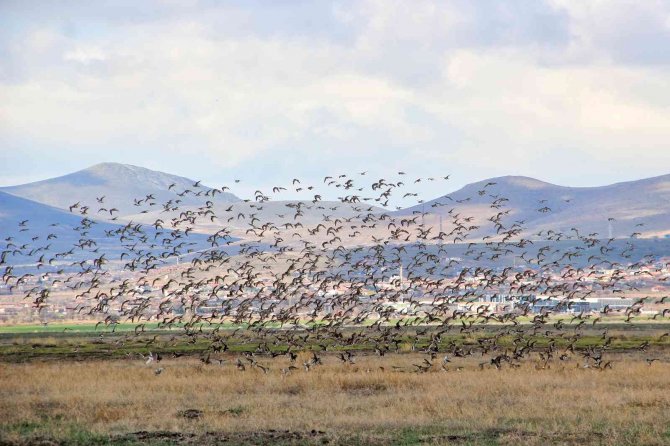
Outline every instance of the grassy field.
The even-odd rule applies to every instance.
[[[665,358],[650,365],[636,357],[622,354],[612,369],[602,371],[583,369],[573,360],[539,371],[531,360],[518,369],[479,368],[474,359],[462,363],[463,370],[434,368],[425,373],[413,373],[413,364],[422,361],[423,356],[410,354],[381,359],[374,356],[358,357],[355,365],[343,365],[332,356],[325,356],[324,364],[307,372],[301,368],[284,375],[280,370],[289,366],[288,360],[264,358],[259,361],[269,372],[248,365],[245,371],[238,370],[231,356],[222,364],[205,365],[194,359],[162,360],[163,373],[155,375],[156,366],[133,360],[73,362],[36,362],[0,365],[0,443],[5,444],[124,444],[225,444],[544,444],[670,444],[670,365]]]
[[[241,352],[256,349],[252,336],[242,332],[230,340],[230,351],[213,355],[211,365],[198,360],[207,347],[206,341],[187,342],[171,333],[151,332],[135,338],[132,333],[50,332],[0,333],[0,445],[60,444],[64,445],[201,444],[318,444],[375,445],[398,444],[518,445],[575,444],[613,445],[670,444],[670,342],[666,325],[610,325],[608,334],[614,338],[607,355],[613,366],[604,370],[583,367],[582,349],[602,343],[601,329],[586,329],[575,353],[566,360],[553,360],[546,369],[535,352],[517,368],[494,368],[480,357],[455,358],[443,368],[438,357],[426,373],[417,373],[426,355],[409,352],[376,356],[363,345],[356,346],[355,364],[343,364],[338,358],[339,347],[333,345],[320,354],[324,363],[306,371],[301,364],[311,358],[311,351],[301,352],[293,370],[287,356],[255,355],[256,367]],[[452,334],[444,342],[476,343],[476,335]],[[165,359],[147,364],[139,353],[163,351]],[[239,358],[245,366],[243,372],[235,365]]]
[[[90,330],[91,326],[81,330],[61,330],[38,332],[28,330],[0,333],[0,362],[22,362],[36,360],[76,360],[113,359],[134,357],[151,352],[167,355],[197,355],[205,353],[210,344],[205,335],[191,340],[183,338],[181,329],[159,330],[149,326],[145,332],[135,335],[132,330],[119,330],[115,332]],[[619,351],[635,350],[645,344],[650,348],[670,349],[670,326],[664,323],[627,324],[612,323],[605,326],[588,326],[580,328],[580,338],[574,346],[578,349],[602,346],[605,342],[602,333],[607,328],[608,337],[612,338],[608,350]],[[289,345],[277,338],[278,332],[267,331],[262,341],[256,333],[243,330],[222,330],[221,334],[225,339],[230,352],[254,352],[261,342],[266,341],[273,352],[285,352]],[[440,348],[444,348],[451,344],[462,346],[476,346],[478,339],[491,335],[494,331],[504,329],[499,326],[487,326],[476,332],[464,334],[456,330],[441,336]],[[372,343],[362,341],[344,345],[328,340],[311,337],[303,349],[321,349],[316,345],[327,346],[329,351],[371,351],[374,347]],[[406,340],[401,345],[402,351],[408,351],[418,329],[427,330],[426,334],[418,337],[415,347],[420,349],[428,345],[431,332],[436,328],[403,328],[401,339]],[[537,348],[545,348],[548,343],[548,338],[542,335],[529,336],[525,339],[534,341]],[[499,339],[499,346],[512,347],[512,336],[504,336]],[[559,348],[566,347],[568,339],[556,337],[554,343]],[[348,335],[355,331],[360,332],[363,328],[352,328],[343,331]]]

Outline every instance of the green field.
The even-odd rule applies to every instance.
[[[123,332],[134,331],[139,323],[119,323],[112,327],[92,322],[56,322],[45,324],[32,324],[0,325],[0,334],[46,333],[75,332],[87,333],[96,332]],[[628,330],[635,330],[641,326],[668,327],[670,330],[670,319],[661,319],[655,320],[648,317],[640,317],[635,319],[633,323],[625,323],[625,316],[609,316],[605,319],[598,321],[596,327],[608,327],[612,326],[624,328]],[[213,325],[202,324],[203,329],[211,329],[215,326],[220,326],[221,329],[228,329],[245,328],[247,324],[224,323]],[[572,315],[555,315],[548,319],[548,323],[553,323],[559,321],[568,321],[572,320]],[[158,330],[160,325],[156,322],[143,322],[146,331]],[[516,322],[523,325],[531,323],[532,318],[528,316],[521,316],[516,318]],[[391,319],[384,325],[393,325],[399,321],[404,322],[411,321],[411,319]],[[184,324],[174,324],[171,328],[159,328],[162,330],[178,330]],[[300,322],[306,326],[315,326],[313,321],[304,320]],[[279,328],[279,323],[266,324],[266,328]],[[500,326],[499,322],[489,322],[486,326]],[[373,321],[368,321],[360,326],[370,325]],[[592,325],[589,321],[587,325]]]
[[[202,332],[195,336],[185,336],[183,328],[159,329],[157,324],[146,324],[145,331],[136,333],[134,324],[119,324],[113,333],[108,327],[99,326],[96,331],[95,324],[51,325],[47,326],[29,325],[6,327],[0,333],[0,362],[21,362],[35,360],[75,360],[137,357],[150,351],[164,355],[204,355],[219,340],[224,342],[228,353],[257,352],[261,344],[271,352],[279,354],[287,351],[289,346],[284,337],[286,330],[268,329],[261,332],[230,325],[221,327],[214,339],[212,326],[202,326]],[[635,351],[639,349],[670,349],[670,325],[666,323],[627,324],[614,321],[603,326],[581,326],[573,347],[578,350],[605,346],[606,342],[602,333],[605,328],[609,339],[606,348],[614,352]],[[375,341],[364,338],[351,344],[320,336],[317,331],[303,329],[298,331],[307,337],[303,345],[297,346],[301,350],[324,350],[332,352],[350,351],[371,352],[376,348]],[[498,325],[476,327],[474,332],[461,333],[457,327],[442,335],[438,346],[441,352],[453,347],[477,348],[480,342],[509,327]],[[438,327],[403,327],[397,334],[399,341],[396,351],[424,350],[430,343],[432,334]],[[532,343],[535,350],[547,349],[551,339],[540,333],[533,334],[528,326],[522,336],[524,342]],[[514,336],[503,334],[498,336],[497,343],[500,348],[514,348]],[[553,336],[551,341],[558,349],[565,348],[572,342],[569,337]],[[342,329],[345,336],[365,332],[373,329],[361,326]],[[575,334],[575,330],[568,325],[562,330]]]

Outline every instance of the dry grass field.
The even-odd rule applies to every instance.
[[[615,445],[670,444],[670,362],[665,355],[650,365],[639,354],[625,353],[614,357],[613,368],[602,371],[581,368],[578,359],[553,364],[549,369],[538,370],[531,360],[518,369],[479,367],[476,358],[462,363],[462,371],[450,366],[446,372],[437,364],[427,373],[413,373],[425,356],[400,354],[389,357],[358,356],[355,364],[343,364],[333,355],[324,355],[324,364],[308,372],[301,367],[286,375],[280,370],[289,366],[287,358],[261,358],[258,363],[270,368],[266,374],[257,366],[241,371],[235,366],[236,356],[227,357],[223,364],[206,365],[193,358],[165,359],[159,364],[145,365],[141,360],[37,361],[16,364],[0,363],[0,444],[418,444],[584,444]],[[156,376],[156,366],[164,370]]]

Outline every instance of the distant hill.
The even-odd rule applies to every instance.
[[[63,210],[5,193],[0,191],[0,246],[0,250],[8,250],[13,253],[5,258],[6,262],[10,264],[28,262],[31,257],[26,254],[37,247],[49,247],[48,251],[52,253],[70,250],[81,238],[79,229],[82,223],[82,217]],[[91,227],[89,234],[90,238],[102,242],[105,230],[116,230],[118,226],[106,223],[95,222]],[[19,249],[23,245],[27,245],[28,249]]]
[[[93,220],[86,218],[86,229],[83,225],[85,217],[60,209],[8,194],[0,191],[0,266],[2,272],[4,264],[22,267],[34,272],[32,267],[43,254],[46,259],[52,258],[58,253],[72,252],[56,261],[54,265],[67,269],[67,265],[76,260],[92,259],[91,249],[96,251],[95,257],[104,254],[112,261],[118,260],[120,255],[125,249],[120,242],[118,232],[123,226],[111,223]],[[210,247],[205,235],[197,234],[190,234],[181,239],[185,244],[181,252],[185,253],[189,250],[202,250]],[[133,244],[140,239],[132,231],[126,233],[126,244]],[[144,226],[141,231],[151,240],[156,231],[150,226]],[[141,242],[146,252],[154,252],[157,256],[163,252],[161,248],[151,249]],[[95,245],[83,247],[78,246],[84,240],[92,240]]]
[[[569,233],[574,227],[582,234],[597,234],[599,238],[626,238],[637,232],[641,238],[670,235],[670,174],[657,177],[599,187],[571,187],[559,186],[528,177],[508,176],[489,179],[470,184],[457,191],[428,202],[395,212],[399,216],[425,212],[424,223],[436,227],[432,235],[437,235],[441,219],[442,229],[448,234],[455,215],[465,218],[472,217],[467,226],[476,225],[481,228],[470,232],[467,242],[495,233],[494,224],[487,219],[499,212],[510,212],[503,217],[506,229],[517,221],[527,236],[551,230]],[[215,199],[204,195],[210,188],[195,185],[194,180],[136,166],[113,163],[104,163],[60,177],[23,185],[0,188],[0,192],[29,200],[33,204],[16,207],[26,211],[24,219],[29,219],[31,210],[40,213],[42,222],[65,217],[54,214],[59,208],[69,214],[68,207],[77,202],[90,207],[87,216],[101,221],[112,217],[104,209],[116,208],[119,221],[131,221],[151,224],[160,218],[166,222],[186,210],[195,211],[207,201],[213,201],[211,209],[218,218],[213,220],[205,216],[197,221],[195,231],[214,232],[224,225],[239,229],[236,235],[244,238],[250,222],[272,222],[278,225],[299,221],[306,225],[316,225],[324,219],[348,218],[367,213],[368,205],[333,202],[304,203],[301,207],[301,218],[295,219],[296,201],[273,201],[264,203],[244,202],[231,193],[217,194]],[[0,205],[0,224],[13,215],[18,219],[21,212],[5,209],[8,197]],[[168,212],[161,205],[171,200],[173,205]],[[380,224],[376,237],[387,237]],[[39,204],[48,205],[46,210],[34,208]],[[383,213],[383,209],[374,207],[370,212]],[[79,221],[82,216],[73,214],[74,221]],[[138,206],[132,204],[136,200],[143,200]],[[146,201],[147,194],[154,198]],[[100,204],[96,199],[104,196]],[[491,207],[495,201],[499,208]]]
[[[24,228],[36,228],[45,229],[53,224],[73,227],[79,225],[82,217],[71,214],[66,211],[19,197],[0,191],[0,225],[3,229],[2,234],[8,236],[19,231],[19,223],[26,221]]]
[[[98,213],[100,207],[107,209],[115,208],[120,211],[114,214],[120,217],[137,213],[146,208],[133,205],[135,199],[143,199],[150,193],[159,205],[170,200],[181,200],[182,205],[201,205],[209,198],[188,193],[182,196],[176,195],[186,190],[197,192],[211,190],[205,187],[194,188],[194,180],[136,166],[116,163],[103,163],[64,176],[16,186],[0,188],[0,191],[66,210],[77,201],[92,208],[89,214],[93,218],[110,218],[106,212]],[[240,202],[239,198],[229,193],[216,194],[215,202]],[[96,198],[105,196],[103,203],[98,203]]]
[[[325,221],[324,219],[348,218],[369,213],[378,213],[385,212],[382,208],[360,203],[353,204],[336,201],[321,201],[314,203],[310,201],[279,200],[262,202],[217,203],[211,208],[217,218],[213,224],[207,217],[198,218],[198,226],[226,226],[247,229],[253,217],[262,223],[271,222],[277,225],[300,222],[304,225],[316,225]],[[180,206],[179,211],[169,212],[163,212],[159,210],[142,214],[127,215],[133,221],[150,224],[159,218],[165,220],[176,217],[181,211],[188,210],[195,211],[196,207]],[[296,217],[299,208],[300,216]]]
[[[252,219],[257,222],[272,222],[277,225],[299,222],[312,227],[326,219],[351,218],[368,212],[379,213],[384,209],[364,204],[353,204],[336,201],[305,202],[293,201],[246,202],[229,193],[216,194],[215,199],[203,193],[212,189],[202,186],[194,187],[195,180],[130,165],[111,163],[104,163],[60,177],[22,185],[0,188],[7,197],[22,198],[36,206],[45,206],[35,212],[34,220],[42,222],[58,222],[64,218],[75,226],[81,219],[81,205],[90,207],[85,217],[97,220],[109,220],[112,215],[99,209],[119,209],[114,214],[119,220],[110,223],[132,222],[153,225],[157,220],[168,221],[179,216],[183,212],[196,212],[208,201],[212,201],[211,209],[218,218],[211,220],[208,215],[200,216],[192,226],[196,232],[214,233],[224,226],[232,228],[234,234],[243,238],[256,236],[246,232]],[[28,210],[30,206],[16,206],[15,215],[21,215],[20,209]],[[70,213],[69,207],[78,202],[80,206]],[[161,204],[172,201],[170,209],[166,210]],[[148,201],[142,199],[151,194],[155,198]],[[143,200],[139,207],[133,204],[135,200]],[[97,198],[104,196],[103,203],[98,203]],[[294,216],[300,208],[300,217]]]
[[[549,230],[568,232],[575,227],[581,234],[596,233],[602,238],[626,238],[636,232],[642,237],[664,236],[670,233],[670,174],[657,177],[598,187],[563,187],[527,177],[511,176],[493,178],[470,184],[457,191],[436,199],[396,212],[401,215],[424,211],[434,215],[427,217],[433,224],[440,214],[447,223],[450,210],[463,216],[474,216],[476,221],[486,229],[478,234],[491,233],[492,223],[485,220],[500,211],[511,210],[509,216],[505,217],[507,222],[520,221],[528,234]],[[501,209],[490,208],[493,200],[505,198],[509,201],[500,201]]]

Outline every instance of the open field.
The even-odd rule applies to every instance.
[[[13,332],[0,333],[0,362],[23,362],[35,360],[100,360],[136,358],[141,354],[158,353],[165,355],[195,356],[206,353],[212,342],[204,336],[193,340],[184,338],[180,328],[158,330],[151,328],[137,335],[130,330],[121,330],[114,332],[107,330],[92,331],[90,325],[83,325],[86,329],[62,331],[61,326],[51,331],[34,331],[19,329]],[[574,345],[579,350],[594,347],[601,347],[606,343],[602,334],[605,328],[611,340],[607,350],[614,352],[636,351],[640,347],[670,351],[670,323],[657,323],[625,324],[615,322],[579,328],[580,337]],[[285,352],[289,346],[278,337],[279,331],[267,331],[260,339],[256,333],[245,330],[228,330],[219,332],[225,337],[228,353],[255,352],[261,343],[270,343],[269,349],[275,353]],[[476,347],[480,338],[489,336],[497,330],[504,330],[503,326],[488,325],[469,333],[461,333],[457,330],[442,335],[439,347],[444,348],[452,345]],[[435,327],[407,327],[402,330],[404,342],[399,345],[400,352],[408,352],[413,348],[420,350],[428,345],[431,333],[435,331]],[[310,337],[303,350],[319,350],[325,345],[330,352],[353,351],[372,351],[374,347],[370,342],[363,341],[344,345],[326,339]],[[534,342],[538,349],[547,347],[549,340],[546,336],[528,334],[525,339]],[[512,336],[501,336],[498,342],[501,347],[512,347]],[[569,340],[558,337],[552,341],[558,348],[565,348]],[[346,335],[366,329],[363,327],[352,327],[343,331]],[[417,331],[424,333],[417,336]]]
[[[266,358],[259,361],[270,369],[267,374],[256,368],[239,371],[230,358],[221,365],[204,365],[193,359],[165,360],[159,365],[165,370],[159,375],[140,361],[37,362],[0,365],[0,443],[7,444],[234,444],[527,444],[670,444],[670,364],[667,357],[650,365],[634,355],[620,355],[612,369],[601,371],[582,369],[576,361],[557,364],[549,369],[537,370],[531,360],[518,369],[478,368],[475,359],[464,364],[460,371],[435,368],[426,373],[411,373],[413,363],[422,361],[423,356],[408,354],[390,358],[358,357],[355,365],[342,365],[333,356],[324,357],[324,364],[308,372],[298,368],[286,376],[279,371],[289,365],[287,360]]]
[[[443,368],[438,358],[426,373],[416,373],[426,355],[410,352],[389,354],[380,358],[361,345],[352,365],[340,362],[336,345],[321,353],[323,364],[305,371],[302,364],[311,357],[311,352],[301,352],[290,373],[282,372],[292,365],[286,356],[255,355],[258,366],[253,366],[241,352],[254,350],[255,344],[245,337],[231,338],[230,351],[214,355],[211,365],[198,360],[207,345],[171,340],[172,334],[149,334],[136,338],[127,334],[55,333],[4,333],[0,338],[0,444],[22,445],[35,444],[306,444],[515,444],[543,445],[548,444],[670,444],[670,348],[666,325],[611,326],[609,333],[614,339],[606,357],[613,367],[600,370],[584,367],[580,349],[601,343],[598,329],[586,330],[575,353],[567,361],[554,360],[544,369],[534,353],[517,368],[494,368],[479,357],[455,358]],[[147,365],[139,354],[162,351],[165,359]],[[455,334],[448,341],[468,344],[472,337]],[[235,364],[239,357],[246,366],[243,372]],[[150,347],[145,340],[158,336]],[[177,359],[169,352],[184,354]]]

